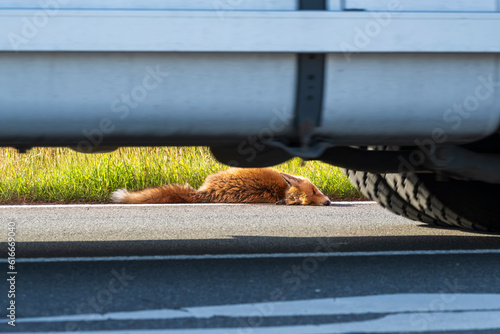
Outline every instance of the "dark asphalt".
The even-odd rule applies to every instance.
[[[148,206],[114,205],[92,206],[0,206],[0,223],[7,225],[9,221],[16,222],[17,255],[21,257],[150,255],[185,254],[288,253],[292,252],[367,251],[438,249],[471,249],[498,248],[500,244],[499,235],[439,228],[412,221],[393,214],[375,204],[351,203],[338,203],[329,207],[292,207],[269,205],[156,205]],[[0,233],[0,241],[6,241],[7,233]]]
[[[8,285],[6,280],[0,285],[2,317],[0,332],[66,333],[75,332],[98,334],[215,333],[447,333],[500,333],[500,246],[498,235],[429,227],[391,214],[372,204],[343,204],[326,208],[293,208],[270,206],[184,206],[0,207],[2,223],[15,220],[17,230],[16,297],[16,327],[7,325]],[[148,255],[164,255],[152,261]],[[309,254],[287,255],[287,253],[313,252]],[[327,306],[315,307],[316,303],[331,303]],[[122,256],[105,260],[97,257]],[[212,259],[199,254],[214,254]]]
[[[443,302],[453,303],[464,293],[500,293],[500,254],[490,255],[461,255],[397,256],[385,257],[369,256],[341,258],[315,258],[224,260],[83,262],[77,263],[19,263],[16,301],[19,319],[33,317],[164,309],[178,309],[189,307],[260,302],[274,300],[295,300],[391,294],[411,294],[432,293],[448,295],[441,300],[434,297],[429,299],[427,313],[416,315],[413,323],[408,323],[408,332],[425,329],[429,322],[436,321],[433,311],[437,311]],[[387,313],[317,316],[300,316],[288,317],[258,316],[237,318],[217,317],[206,319],[177,319],[102,321],[67,321],[47,323],[18,323],[15,331],[55,331],[60,332],[81,330],[202,328],[247,327],[241,333],[252,333],[253,324],[257,327],[352,322],[383,318]],[[10,331],[6,324],[1,324],[0,331]],[[499,333],[500,328],[483,333]]]

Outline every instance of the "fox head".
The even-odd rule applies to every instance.
[[[276,204],[294,205],[323,205],[327,206],[331,204],[331,202],[328,197],[323,194],[318,188],[307,179],[302,177],[292,175],[284,173],[280,173],[283,178],[289,186],[284,198],[277,202]]]

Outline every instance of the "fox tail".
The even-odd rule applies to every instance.
[[[168,185],[131,192],[126,189],[119,189],[111,193],[110,199],[115,203],[136,204],[159,203],[197,203],[202,202],[201,196],[198,194],[197,190],[186,184],[187,185]]]

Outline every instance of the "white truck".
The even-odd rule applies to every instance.
[[[494,231],[500,227],[500,0],[74,0],[0,0],[0,146],[15,147],[21,151],[37,146],[66,146],[81,152],[99,153],[123,146],[210,146],[215,157],[223,163],[241,167],[257,167],[277,164],[296,156],[311,160],[319,160],[344,168],[355,185],[366,195],[397,214],[428,223]]]

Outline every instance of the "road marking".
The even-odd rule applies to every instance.
[[[369,314],[414,313],[432,313],[437,310],[442,313],[453,312],[475,311],[479,310],[500,312],[500,294],[469,294],[435,293],[424,293],[420,294],[393,294],[332,298],[297,300],[240,304],[191,307],[176,309],[158,309],[122,312],[114,312],[102,314],[83,314],[25,318],[18,318],[17,323],[64,322],[70,321],[79,322],[103,321],[112,320],[157,320],[189,318],[206,319],[216,317],[229,317],[233,318],[250,317],[282,317]]]
[[[22,205],[0,205],[0,209],[21,208],[74,208],[97,207],[135,207],[133,206],[142,207],[154,207],[177,206],[238,206],[261,205],[273,205],[271,204],[266,204],[222,203],[207,203],[173,204],[167,204],[169,203],[161,204],[114,204],[110,203],[108,204],[50,204],[28,205],[30,204]],[[367,204],[372,205],[376,205],[377,203],[373,201],[339,201],[337,202],[332,202],[332,206],[346,204],[351,205],[358,205],[356,204],[365,205]],[[282,205],[277,207],[283,207]]]
[[[420,250],[398,251],[349,252],[327,252],[323,253],[319,252],[295,253],[271,253],[237,254],[215,254],[193,255],[163,255],[141,256],[120,256],[98,257],[61,257],[39,258],[20,258],[15,261],[19,263],[40,263],[63,262],[91,262],[114,261],[153,261],[158,260],[162,261],[173,260],[212,260],[235,259],[249,259],[272,258],[291,258],[312,257],[316,258],[335,257],[358,257],[381,256],[404,256],[427,255],[469,255],[492,254],[500,254],[500,249],[475,249],[469,250],[465,249],[459,250]],[[0,263],[6,263],[8,259],[2,258]]]
[[[176,310],[167,309],[109,313],[105,314],[87,314],[33,318],[18,318],[19,323],[65,322],[72,321],[137,320],[192,318],[204,319],[221,316],[240,319],[241,327],[223,328],[148,329],[128,330],[110,330],[78,331],[82,334],[155,334],[159,333],[176,334],[186,333],[199,334],[242,333],[269,334],[306,334],[335,333],[339,334],[358,333],[421,333],[437,331],[460,331],[500,329],[500,294],[483,294],[432,293],[428,294],[397,294],[302,300],[279,302],[193,307]],[[248,326],[247,317],[283,317],[360,314],[375,314],[382,314],[379,318],[367,320],[311,325],[252,327]],[[35,332],[39,334],[48,334],[48,332]]]
[[[500,312],[471,312],[451,313],[437,312],[432,314],[433,318],[426,321],[425,317],[429,314],[419,313],[390,315],[374,320],[337,323],[331,323],[315,325],[277,326],[266,327],[200,328],[172,329],[108,330],[86,331],[78,331],[79,334],[240,334],[244,333],[261,334],[346,334],[355,333],[362,334],[385,333],[421,333],[441,331],[470,331],[500,329]],[[8,334],[55,334],[64,332],[12,332]]]

